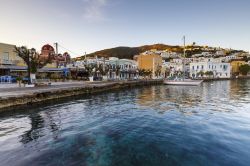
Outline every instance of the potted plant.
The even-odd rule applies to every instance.
[[[22,79],[19,75],[16,79],[18,83],[19,87],[21,87],[21,85]]]

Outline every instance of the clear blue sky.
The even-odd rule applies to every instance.
[[[173,45],[181,44],[182,35],[186,34],[187,42],[196,42],[197,44],[239,49],[250,51],[250,0],[0,0],[1,4],[0,13],[0,42],[33,47],[40,49],[43,44],[56,42],[70,50],[78,54],[89,53],[101,49],[119,46],[139,46],[147,44],[162,43]]]

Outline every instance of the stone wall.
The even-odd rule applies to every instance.
[[[152,85],[162,84],[164,82],[161,80],[141,80],[139,81],[109,82],[105,83],[95,84],[91,84],[84,86],[73,87],[54,90],[52,90],[48,87],[49,88],[45,91],[39,92],[35,91],[32,93],[28,93],[24,95],[20,96],[10,97],[4,98],[0,98],[0,111],[4,111],[8,108],[35,103],[41,102],[49,100],[54,100],[67,97],[88,94],[93,94],[101,92],[105,92],[107,91],[126,88],[131,87],[141,86]]]

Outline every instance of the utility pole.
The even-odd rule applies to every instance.
[[[87,59],[86,52],[84,53],[85,59],[84,60],[86,63],[87,66]]]
[[[56,43],[58,42],[54,43],[56,49],[55,54],[58,55],[58,43]]]
[[[185,80],[185,62],[186,52],[185,47],[186,45],[185,36],[183,36],[184,48],[183,47],[184,51],[183,50],[184,54],[183,65],[183,80]]]
[[[153,79],[155,79],[155,57],[153,57],[153,74],[152,72],[153,75]]]

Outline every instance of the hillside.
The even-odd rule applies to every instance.
[[[168,49],[173,51],[176,52],[182,52],[183,49],[179,46],[172,46],[161,44],[156,44],[152,45],[147,45],[139,47],[118,47],[114,48],[106,49],[92,53],[87,55],[88,57],[92,57],[96,56],[101,57],[117,57],[121,59],[133,59],[133,56],[149,50],[155,49],[160,50],[164,50]],[[80,59],[84,59],[84,56],[80,57],[78,58]]]
[[[161,51],[163,50],[167,50],[173,52],[182,53],[183,51],[183,47],[181,46],[173,46],[162,44],[156,44],[152,45],[146,45],[139,47],[118,47],[114,48],[106,49],[92,53],[87,55],[89,57],[96,57],[94,56],[101,57],[106,57],[104,58],[112,57],[116,57],[122,59],[133,59],[134,55],[137,55],[143,52],[154,49]],[[203,52],[204,48],[204,46],[192,45],[188,45],[190,46],[186,46],[186,57],[191,57],[191,55],[195,54],[199,54]],[[206,48],[210,48],[210,51],[208,52],[214,53],[216,52],[216,48],[206,46]],[[80,56],[82,57],[78,57],[77,59],[84,59],[84,56]],[[233,50],[229,52],[227,53],[229,53],[238,50]]]

